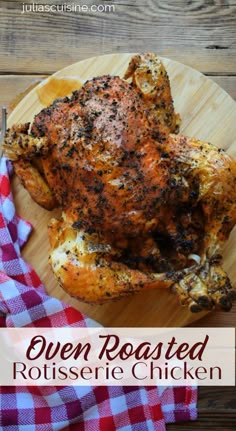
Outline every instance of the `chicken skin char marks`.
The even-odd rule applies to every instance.
[[[71,97],[58,100],[36,116],[30,130],[28,125],[17,125],[8,130],[4,145],[5,154],[12,160],[17,174],[36,202],[48,210],[58,206],[62,208],[62,217],[58,220],[53,219],[48,227],[51,246],[50,261],[53,270],[60,283],[70,294],[88,302],[100,303],[145,289],[160,288],[170,288],[177,292],[181,304],[188,305],[193,312],[215,308],[230,309],[235,295],[227,275],[221,265],[222,247],[236,222],[236,162],[222,150],[208,143],[178,135],[180,119],[174,110],[168,76],[160,59],[153,54],[132,57],[124,78],[109,76],[98,77],[86,82],[80,90],[74,92]]]

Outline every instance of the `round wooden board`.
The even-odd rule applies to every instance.
[[[48,254],[49,246],[47,234],[47,223],[56,212],[51,213],[44,210],[34,203],[28,194],[19,183],[18,178],[13,178],[13,191],[18,213],[32,223],[34,228],[33,232],[23,251],[23,256],[36,270],[44,283],[49,294],[67,302],[105,326],[132,326],[136,327],[153,326],[184,326],[205,315],[205,313],[191,314],[186,308],[179,305],[178,300],[174,294],[168,291],[159,290],[143,292],[135,296],[103,305],[90,305],[82,303],[66,294],[56,281],[48,264]],[[230,154],[236,157],[236,105],[232,98],[216,84],[197,71],[177,62],[163,58],[166,67],[170,78],[172,91],[176,112],[180,112],[182,120],[181,133],[190,136],[207,141],[227,150]],[[13,124],[31,121],[36,113],[49,104],[56,98],[64,96],[79,88],[84,81],[95,76],[107,74],[123,76],[132,54],[116,54],[96,57],[76,63],[58,72],[34,88],[17,106],[8,119],[8,127]],[[234,230],[225,248],[224,257],[224,265],[234,285],[236,284],[236,267],[234,263],[236,259],[236,230]]]

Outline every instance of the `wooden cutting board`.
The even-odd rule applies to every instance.
[[[13,191],[18,213],[27,219],[33,224],[34,230],[28,242],[23,251],[23,257],[35,268],[45,285],[47,292],[51,295],[66,301],[89,316],[106,326],[184,326],[205,315],[207,313],[192,314],[184,307],[179,306],[177,297],[169,291],[158,290],[141,293],[135,296],[103,305],[90,305],[82,303],[66,294],[58,284],[48,264],[48,256],[49,244],[47,234],[47,224],[51,217],[56,215],[58,211],[51,213],[43,209],[37,205],[19,183],[18,178],[13,178]],[[162,58],[169,74],[176,111],[180,113],[182,120],[181,133],[207,141],[225,149],[232,155],[236,157],[236,105],[232,98],[215,83],[197,71],[177,62],[164,58]],[[109,74],[123,76],[132,54],[116,54],[96,57],[76,63],[58,72],[35,87],[17,106],[11,114],[8,120],[8,127],[13,124],[31,121],[36,113],[49,104],[56,98],[70,94],[73,90],[78,89],[84,81],[98,75]],[[224,258],[224,265],[235,287],[236,284],[236,231],[235,229],[225,247]]]

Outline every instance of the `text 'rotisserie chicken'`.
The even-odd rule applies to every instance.
[[[5,155],[14,162],[15,171],[36,202],[47,209],[62,207],[61,219],[52,219],[49,228],[51,266],[61,285],[72,295],[86,302],[100,303],[145,289],[162,288],[172,288],[179,296],[181,304],[188,305],[193,312],[215,308],[230,309],[235,292],[232,288],[228,277],[221,265],[222,247],[236,222],[236,162],[222,150],[210,144],[177,134],[180,121],[174,110],[168,75],[160,59],[155,54],[135,55],[131,60],[124,78],[116,76],[101,76],[88,81],[70,97],[58,100],[35,116],[33,124],[15,125],[7,133],[4,145]]]

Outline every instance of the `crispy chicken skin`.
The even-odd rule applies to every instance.
[[[39,204],[48,209],[58,206],[62,208],[62,219],[50,221],[49,236],[51,245],[50,262],[53,270],[60,283],[70,294],[88,302],[100,303],[145,289],[162,288],[171,288],[177,292],[181,303],[189,306],[193,312],[218,307],[229,311],[234,296],[229,279],[221,266],[222,247],[236,222],[236,163],[223,151],[209,144],[177,134],[181,118],[174,112],[168,76],[159,58],[153,54],[132,57],[124,78],[109,76],[98,77],[86,82],[80,90],[74,92],[72,96],[57,101],[36,115],[30,131],[28,125],[15,126],[8,131],[4,146],[5,153],[14,163],[16,172],[33,197]]]

